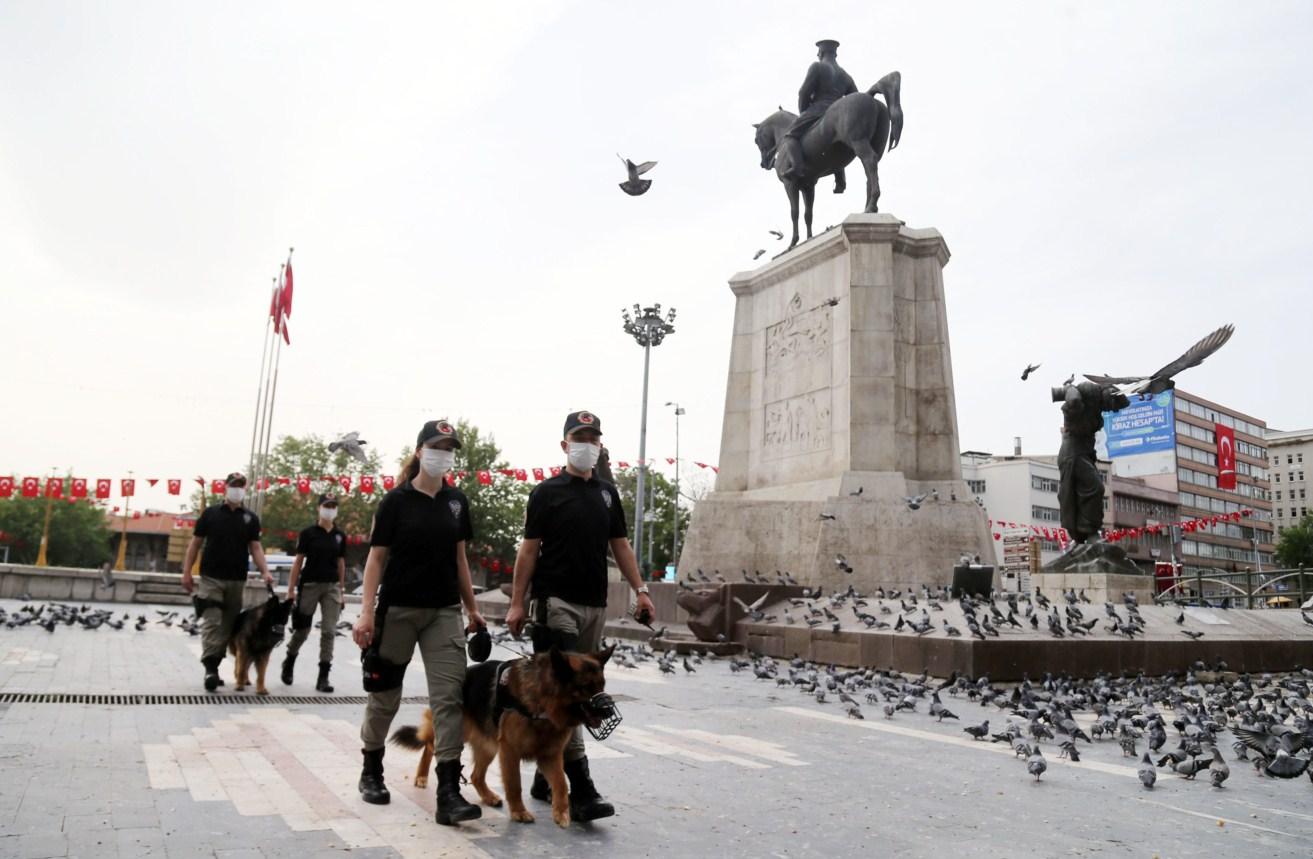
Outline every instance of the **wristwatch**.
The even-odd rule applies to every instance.
[[[650,595],[650,588],[646,585],[642,585],[636,589],[635,593],[642,595]]]

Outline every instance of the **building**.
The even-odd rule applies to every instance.
[[[961,454],[962,475],[972,496],[986,511],[991,521],[992,531],[1002,536],[1005,531],[1027,530],[1040,541],[1040,564],[1046,564],[1060,555],[1064,547],[1057,534],[1061,527],[1057,493],[1059,474],[1055,456],[1030,456],[1022,455],[998,456],[978,451],[966,451]],[[1003,564],[1003,540],[995,538],[996,563]]]
[[[1186,577],[1198,572],[1256,570],[1273,566],[1274,539],[1270,490],[1278,487],[1274,477],[1269,481],[1266,422],[1178,389],[1175,394],[1176,479],[1181,519],[1208,519],[1215,515],[1240,514],[1239,521],[1220,522],[1181,533],[1178,555]],[[1236,471],[1235,490],[1218,488],[1217,441],[1215,429],[1218,425],[1234,430]],[[1293,483],[1281,482],[1280,488],[1288,492]],[[1300,469],[1292,466],[1291,471],[1298,474]]]
[[[1129,478],[1108,474],[1105,478],[1105,528],[1125,530],[1136,529],[1149,529],[1159,525],[1169,526],[1181,519],[1178,491],[1149,484],[1148,478]],[[1132,560],[1147,573],[1153,573],[1155,562],[1172,560],[1173,550],[1170,529],[1163,529],[1159,534],[1144,530],[1118,543]],[[1100,472],[1104,471],[1104,465],[1100,462]]]
[[[135,513],[126,519],[122,515],[107,514],[107,523],[111,533],[111,548],[116,558],[120,540],[126,534],[125,568],[132,571],[155,572],[181,572],[183,554],[192,534],[196,518],[194,514],[179,514],[148,510],[144,513]]]
[[[1269,429],[1265,436],[1269,456],[1274,530],[1278,537],[1283,529],[1298,524],[1313,506],[1313,498],[1309,497],[1310,486],[1306,479],[1306,471],[1313,475],[1313,429],[1281,432]]]

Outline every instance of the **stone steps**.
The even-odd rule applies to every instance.
[[[133,602],[139,603],[154,604],[187,605],[191,603],[191,598],[182,587],[180,583],[150,582],[142,582],[137,587],[133,596]]]

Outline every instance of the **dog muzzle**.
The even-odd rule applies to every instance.
[[[597,740],[605,740],[622,721],[622,716],[613,698],[608,694],[603,692],[595,695],[582,705],[586,718],[584,724],[589,733]]]

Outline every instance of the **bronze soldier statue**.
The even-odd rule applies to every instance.
[[[1104,485],[1096,465],[1095,435],[1104,425],[1102,413],[1126,408],[1131,401],[1114,386],[1083,382],[1052,389],[1053,402],[1061,402],[1064,416],[1063,437],[1057,460],[1060,474],[1059,497],[1061,523],[1075,543],[1084,543],[1098,538],[1103,522]]]
[[[798,95],[799,116],[786,133],[782,148],[789,159],[790,166],[787,178],[798,179],[804,175],[804,161],[801,150],[801,140],[806,131],[822,118],[829,107],[843,96],[858,91],[854,80],[837,62],[838,40],[824,39],[817,42],[818,59],[810,65]],[[846,178],[843,166],[834,171],[835,182],[834,193],[843,193],[846,188]]]

